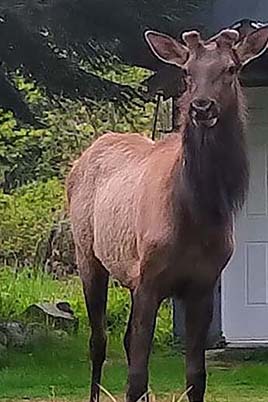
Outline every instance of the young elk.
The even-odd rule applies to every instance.
[[[184,71],[186,89],[181,99],[181,129],[162,140],[155,143],[141,135],[110,133],[102,136],[90,146],[76,162],[68,178],[67,189],[77,261],[81,276],[92,333],[90,342],[92,366],[91,402],[98,401],[102,367],[105,357],[106,342],[105,319],[108,280],[109,274],[130,290],[132,301],[131,312],[124,342],[128,363],[128,379],[127,402],[135,402],[146,393],[148,382],[148,362],[158,308],[163,299],[173,296],[182,299],[185,305],[187,348],[186,359],[187,385],[191,390],[188,395],[190,402],[203,402],[206,381],[205,360],[205,341],[212,314],[212,299],[214,284],[231,257],[234,249],[233,230],[233,217],[242,205],[246,195],[248,183],[248,167],[244,141],[245,108],[238,77],[240,70],[245,64],[265,51],[268,39],[268,28],[264,27],[240,40],[235,30],[224,30],[207,42],[202,41],[199,32],[184,32],[183,44],[168,36],[155,32],[147,31],[145,37],[153,53],[165,63],[173,64]]]

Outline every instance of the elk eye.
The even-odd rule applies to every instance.
[[[233,65],[227,68],[229,69],[227,70],[230,75],[234,75],[235,74],[237,69],[236,66]]]

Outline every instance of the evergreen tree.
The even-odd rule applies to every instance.
[[[13,110],[16,116],[25,122],[34,123],[35,119],[12,79],[12,72],[19,70],[27,77],[34,80],[44,88],[51,99],[56,96],[62,96],[72,99],[79,99],[85,102],[89,99],[106,99],[114,101],[121,105],[136,97],[142,97],[142,92],[103,78],[103,71],[115,66],[115,62],[144,67],[158,73],[148,82],[152,89],[157,90],[160,81],[164,82],[164,89],[166,96],[177,95],[172,92],[178,82],[170,81],[170,67],[161,65],[150,52],[142,37],[145,29],[153,29],[168,33],[176,37],[182,30],[194,27],[201,30],[205,34],[211,33],[208,25],[212,0],[60,0],[0,0],[0,107]],[[247,67],[243,79],[247,85],[267,83],[268,57],[264,57],[253,64],[255,68]]]
[[[144,29],[157,29],[177,36],[181,30],[190,26],[193,16],[197,16],[198,10],[207,5],[208,1],[168,0],[16,0],[1,0],[0,9],[0,106],[14,111],[15,115],[25,122],[34,123],[34,118],[27,105],[11,78],[11,73],[19,69],[27,77],[33,79],[45,88],[49,97],[62,96],[72,99],[108,99],[123,104],[143,94],[127,86],[115,83],[102,77],[103,68],[114,68],[115,61],[131,65],[141,66],[153,70],[159,69],[159,63],[151,54],[143,38]]]

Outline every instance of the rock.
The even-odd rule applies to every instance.
[[[0,353],[4,353],[7,348],[18,348],[25,347],[30,348],[35,344],[39,345],[51,337],[56,337],[59,339],[65,339],[70,334],[77,333],[79,321],[74,314],[69,303],[65,301],[61,301],[55,304],[51,303],[40,303],[29,306],[22,315],[21,318],[24,323],[20,322],[8,322],[0,323]]]
[[[29,347],[40,344],[48,337],[48,332],[46,328],[42,325],[38,323],[31,323],[26,326],[25,335],[25,340],[24,342],[25,346]]]
[[[55,304],[53,303],[42,303],[34,304],[28,307],[25,311],[22,316],[25,319],[29,322],[34,322],[53,329],[56,330],[61,330],[65,331],[70,334],[77,332],[79,323],[78,318],[75,317],[72,309],[69,303],[64,301],[62,301]]]
[[[5,333],[1,331],[0,332],[0,345],[6,347],[7,347],[8,341],[8,339]]]
[[[6,322],[8,323],[4,323],[0,324],[0,332],[4,334],[6,336],[7,342],[7,346],[16,347],[21,347],[24,345],[25,337],[25,330],[24,325],[18,322]]]
[[[5,357],[6,359],[7,351],[7,346],[4,345],[0,343],[0,364]]]

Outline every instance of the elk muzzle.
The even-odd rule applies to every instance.
[[[215,100],[208,98],[197,98],[191,101],[189,114],[192,122],[195,127],[204,126],[208,128],[214,127],[217,123],[219,118],[219,109]]]

